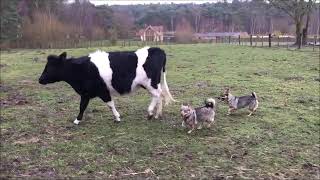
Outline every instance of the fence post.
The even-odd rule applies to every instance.
[[[261,39],[262,43],[262,48],[264,45],[264,37],[263,35]]]
[[[278,48],[280,46],[279,42],[280,44],[280,36],[278,36],[277,39],[278,42],[277,43]]]
[[[250,46],[252,46],[252,34],[250,34]]]
[[[255,42],[255,48],[257,45],[258,35],[256,35]]]
[[[314,52],[315,50],[315,46],[317,42],[317,36],[314,36],[313,50]]]
[[[271,33],[269,33],[269,49],[271,46],[271,37],[272,39]]]
[[[300,43],[298,45],[298,49],[301,49],[302,41],[302,37],[303,39],[302,34],[301,32],[300,34]]]
[[[231,42],[231,36],[229,36],[228,39],[229,45]]]
[[[241,41],[240,36],[239,34],[238,39],[239,45],[241,45]]]

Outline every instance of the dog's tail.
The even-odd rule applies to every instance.
[[[252,92],[252,97],[254,97],[254,99],[258,99],[258,98],[255,92]]]
[[[162,96],[164,97],[165,105],[167,105],[171,102],[173,101],[174,102],[179,102],[175,100],[172,96],[169,90],[169,89],[166,79],[165,64],[166,66],[166,56],[164,53],[164,57],[165,59],[162,71],[163,71],[163,81],[161,86],[162,88]]]

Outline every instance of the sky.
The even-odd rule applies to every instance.
[[[150,3],[156,4],[160,3],[161,4],[169,4],[173,3],[177,4],[188,3],[196,3],[194,4],[208,3],[219,2],[217,1],[223,2],[223,0],[194,0],[196,1],[188,0],[152,0],[154,1],[148,0],[130,0],[132,1],[126,0],[88,0],[92,3],[96,5],[105,5],[103,4],[112,5],[123,5],[140,4],[152,4]],[[233,0],[227,0],[230,2]]]

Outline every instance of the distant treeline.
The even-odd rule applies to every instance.
[[[23,42],[30,42],[37,44],[60,41],[68,39],[75,41],[78,40],[93,40],[108,39],[112,42],[116,42],[119,39],[132,39],[136,37],[137,30],[147,25],[160,25],[164,26],[165,31],[177,31],[185,29],[180,27],[187,27],[188,31],[195,33],[212,32],[246,32],[249,34],[265,34],[269,33],[280,34],[294,34],[295,28],[294,22],[285,13],[262,0],[241,1],[235,0],[231,3],[224,2],[200,4],[160,4],[113,6],[95,6],[87,0],[76,0],[71,3],[67,0],[1,0],[1,41],[2,46],[7,46],[18,41]],[[319,33],[319,8],[314,8],[310,20],[309,34],[315,34]]]

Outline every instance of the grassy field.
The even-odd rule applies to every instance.
[[[47,55],[67,51],[69,56],[78,56],[88,54],[96,49],[34,50],[1,51],[1,161],[0,172],[2,177],[38,177],[127,178],[187,179],[191,178],[226,179],[264,178],[279,179],[291,178],[304,179],[319,179],[320,175],[319,133],[320,129],[319,112],[319,53],[292,51],[279,49],[253,48],[242,46],[202,44],[194,45],[178,45],[160,46],[166,51],[168,58],[167,64],[168,82],[171,92],[178,101],[201,105],[206,97],[214,97],[219,95],[225,87],[230,87],[235,95],[244,95],[255,91],[259,98],[260,106],[256,114],[247,118],[247,109],[239,110],[233,115],[227,116],[227,105],[219,102],[215,124],[209,129],[202,129],[189,134],[182,128],[179,111],[180,103],[172,104],[164,108],[163,119],[147,121],[146,110],[150,100],[148,93],[142,89],[133,95],[115,98],[115,104],[122,117],[123,123],[114,124],[112,113],[99,98],[91,101],[81,124],[77,126],[72,123],[78,113],[79,97],[65,82],[44,86],[38,85],[38,79],[44,67]],[[107,51],[118,50],[134,50],[139,47],[111,47],[102,49]]]

